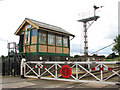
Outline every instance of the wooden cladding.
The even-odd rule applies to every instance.
[[[62,53],[62,47],[56,47],[56,53]]]
[[[36,52],[36,45],[33,45],[29,46],[24,46],[24,53],[35,52]]]
[[[69,48],[63,48],[63,53],[65,54],[69,54]]]
[[[47,52],[47,46],[45,45],[39,45],[39,52]]]
[[[51,53],[55,53],[55,47],[53,46],[48,46],[48,52]]]
[[[37,36],[32,36],[31,39],[31,44],[36,44],[37,42]]]
[[[39,52],[43,52],[48,53],[46,52],[51,53],[58,53],[65,54],[69,54],[69,48],[56,47],[55,49],[55,46],[48,46],[48,50],[47,47],[47,45],[39,45],[38,48],[39,46],[38,51]],[[25,45],[24,48],[24,53],[27,52],[25,53],[33,52],[37,52],[37,45],[29,45],[31,46],[26,46],[26,51],[25,49]]]
[[[31,45],[30,48],[30,52],[36,52],[36,45]]]
[[[24,46],[23,50],[24,48],[24,53],[26,53],[30,51],[29,46],[25,45],[27,46]]]

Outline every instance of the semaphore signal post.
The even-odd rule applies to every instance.
[[[96,10],[99,8],[101,8],[94,5],[93,7],[94,9],[94,16],[86,18],[79,20],[78,21],[78,22],[82,22],[83,23],[84,31],[84,54],[87,58],[88,54],[88,42],[87,37],[88,39],[87,32],[88,28],[94,23],[95,20],[96,22],[99,17],[100,19],[100,16],[96,16]],[[102,6],[101,7],[102,9]]]

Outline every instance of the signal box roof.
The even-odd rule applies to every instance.
[[[75,37],[75,35],[74,35],[59,27],[52,25],[41,22],[31,19],[27,18],[25,18],[25,19],[21,25],[19,27],[15,33],[15,35],[19,35],[19,31],[20,32],[22,27],[24,26],[26,22],[30,24],[31,25],[32,25],[36,28],[38,29],[43,28],[48,30],[49,31],[59,32],[60,33],[67,34],[67,35]]]

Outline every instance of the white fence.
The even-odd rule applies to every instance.
[[[30,61],[28,62],[24,62],[23,66],[24,70],[24,77],[28,77],[44,79],[57,80],[65,81],[82,82],[89,82],[102,83],[111,84],[115,84],[119,81],[118,80],[113,82],[114,81],[110,81],[110,78],[114,76],[119,78],[120,76],[120,67],[119,69],[118,64],[120,64],[120,62],[102,62],[104,61],[98,62],[100,61],[96,62],[61,62],[63,61],[59,62],[55,61],[57,62],[48,61],[50,62],[38,61]],[[87,68],[85,68],[85,66],[86,64]],[[68,77],[65,77],[66,76]]]

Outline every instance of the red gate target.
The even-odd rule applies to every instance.
[[[65,78],[69,78],[70,77],[72,72],[71,68],[67,65],[63,65],[60,70],[61,76]]]

